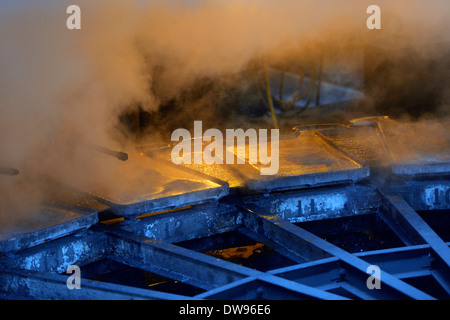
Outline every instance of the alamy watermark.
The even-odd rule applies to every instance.
[[[367,268],[366,272],[370,275],[367,280],[366,282],[367,288],[371,290],[376,289],[381,289],[381,269],[376,265],[371,265]]]
[[[67,29],[72,30],[81,30],[81,8],[77,5],[69,5],[66,10],[66,13],[71,15],[66,19],[66,25]],[[366,27],[371,30],[377,29],[381,29],[381,8],[377,5],[371,5],[366,9],[366,13],[371,15],[367,19],[366,23]]]
[[[65,273],[70,274],[66,282],[67,288],[71,290],[74,289],[81,289],[81,271],[79,266],[75,265],[69,265]]]
[[[74,30],[74,29],[78,30],[81,29],[81,10],[79,6],[75,5],[71,5],[67,7],[66,12],[66,13],[71,15],[66,19],[66,27],[70,30]]]
[[[379,266],[375,265],[371,265],[367,268],[366,272],[369,276],[366,281],[366,285],[369,290],[377,289],[381,289],[381,270]],[[76,289],[81,289],[81,271],[79,266],[75,265],[70,265],[67,269],[66,273],[70,275],[66,282],[67,288],[71,290]]]
[[[366,12],[367,14],[371,14],[367,20],[366,23],[367,28],[371,30],[377,29],[381,29],[381,10],[379,6],[375,5],[371,5],[367,8]]]
[[[225,145],[222,131],[214,128],[208,129],[203,133],[202,121],[194,121],[194,133],[192,137],[190,132],[186,129],[181,128],[174,130],[171,136],[171,141],[179,141],[173,148],[171,154],[171,159],[174,164],[225,164],[245,164],[248,158],[248,163],[254,165],[261,164],[260,171],[261,175],[274,175],[278,173],[279,167],[279,129],[271,129],[269,138],[267,129],[260,129],[257,131],[251,128],[245,131],[242,129],[226,129],[225,134]],[[206,147],[202,147],[205,141],[210,142]],[[234,149],[236,151],[236,163]]]

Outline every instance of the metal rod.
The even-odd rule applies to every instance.
[[[208,290],[227,283],[239,280],[248,276],[254,275],[254,270],[233,264],[232,263],[186,249],[166,242],[137,235],[121,229],[103,228],[106,233],[110,235],[115,242],[116,249],[112,258],[117,257],[121,263],[126,263],[135,267],[142,269],[168,277],[174,280],[178,280]]]
[[[359,280],[364,278],[367,279],[367,269],[371,264],[334,245],[311,233],[277,216],[269,214],[257,214],[258,208],[248,209],[241,205],[240,207],[244,210],[244,224],[250,229],[256,232],[262,232],[269,238],[296,251],[300,255],[313,257],[312,253],[321,253],[323,259],[328,256],[334,256],[340,259],[351,273],[353,278],[357,276]],[[434,299],[431,296],[389,274],[382,270],[380,276],[384,284],[383,289],[370,292],[369,288],[364,288],[371,294],[378,296],[384,299],[388,298],[401,299],[417,299],[421,300],[430,299]]]
[[[249,278],[268,284],[271,288],[282,292],[286,295],[317,299],[343,299],[340,296],[284,279],[223,260],[155,239],[139,236],[127,231],[117,228],[107,228],[103,227],[102,230],[111,236],[114,240],[116,249],[110,258],[117,256],[119,262],[128,264],[138,268],[163,275],[204,289],[221,291],[227,285]]]
[[[0,167],[0,174],[8,175],[13,176],[18,175],[20,173],[19,170],[18,170],[14,168],[10,168]]]
[[[121,161],[125,161],[128,160],[128,154],[124,152],[120,151],[111,150],[107,148],[95,145],[95,146],[92,147],[97,151],[114,157]]]
[[[399,195],[390,190],[378,189],[383,199],[384,210],[380,210],[381,216],[392,229],[406,245],[410,245],[429,244],[435,254],[433,267],[437,270],[439,281],[445,290],[450,294],[450,278],[448,275],[450,272],[450,248],[404,199]]]
[[[270,88],[270,84],[267,67],[267,65],[264,61],[264,72],[266,88],[267,96],[268,101],[271,113],[272,119],[274,126],[275,129],[278,129],[278,126],[276,117],[274,109],[272,97]]]
[[[193,298],[182,295],[132,287],[82,278],[81,283],[81,290],[69,290],[67,286],[68,275],[51,274],[51,273],[34,272],[27,270],[20,270],[16,269],[3,270],[0,274],[0,298],[13,299],[22,299],[51,300],[55,299],[66,300],[188,300]]]

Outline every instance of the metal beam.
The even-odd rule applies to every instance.
[[[138,219],[131,219],[121,223],[121,228],[130,232],[152,238],[159,239],[163,241],[172,243],[205,237],[216,234],[232,230],[239,224],[239,217],[235,208],[231,205],[219,204],[206,204],[196,206],[192,208],[186,208],[182,210],[175,210],[167,212],[148,215]]]
[[[0,267],[3,265],[16,267],[20,269],[53,273],[65,273],[69,265],[76,265],[81,266],[102,259],[110,246],[108,242],[109,239],[105,235],[88,230],[76,234],[51,241],[47,243],[23,250],[16,253],[10,253],[0,258]]]
[[[307,232],[299,236],[289,228],[294,225],[289,223],[275,215],[259,215],[253,211],[244,207],[240,207],[243,211],[243,225],[250,230],[251,235],[256,234],[260,234],[260,240],[265,238],[274,243],[288,252],[290,257],[302,262],[327,258],[333,256],[322,248],[311,244],[314,238],[307,237]],[[286,225],[286,229],[279,226],[279,222],[282,222]],[[303,229],[297,229],[295,231],[302,233]],[[253,210],[258,210],[258,208],[252,207]]]
[[[300,299],[305,300],[317,299],[332,300],[347,300],[347,298],[317,289],[309,287],[284,279],[267,274],[261,274],[257,277],[248,277],[243,279],[197,295],[195,298],[207,299],[228,300],[234,299],[235,300],[296,300]]]
[[[430,275],[431,263],[430,253],[431,249],[428,245],[418,245],[416,246],[402,247],[356,253],[354,255],[372,264],[377,266],[400,279],[406,279],[410,278]]]
[[[403,247],[355,253],[353,255],[360,257],[371,264],[379,266],[383,270],[384,270],[398,278],[405,279],[420,276],[431,276],[430,247],[427,245],[419,245],[421,246]],[[272,270],[268,273],[294,281],[300,282],[307,285],[315,287],[322,287],[339,279],[342,268],[340,261],[336,256],[331,258],[323,259],[290,266]]]
[[[450,248],[403,198],[391,190],[378,189],[383,199],[383,207],[379,214],[399,237],[407,245],[428,243],[433,251],[433,267],[435,270],[436,278],[444,289],[450,294]]]
[[[390,191],[380,190],[380,193],[383,198],[384,210],[380,210],[380,215],[407,245],[422,244],[427,243],[445,263],[448,266],[450,266],[450,249],[446,244],[434,231],[401,196]]]
[[[266,197],[256,196],[245,199],[245,202],[251,202],[255,205],[267,208],[270,214],[278,216],[293,223],[306,221],[321,220],[329,218],[353,216],[356,214],[361,214],[375,212],[378,207],[379,197],[374,187],[365,185],[364,186],[358,185],[335,185],[318,188],[310,188],[288,192],[273,193]]]
[[[0,273],[0,299],[22,299],[45,300],[149,300],[160,299],[169,300],[183,300],[192,298],[180,295],[150,290],[131,287],[115,284],[85,279],[81,278],[80,289],[68,289],[67,284],[68,276],[25,270],[16,269],[12,270],[2,270]]]
[[[254,212],[263,209],[253,208],[253,211],[242,205],[240,206],[244,211],[244,215],[243,222],[246,227],[255,232],[262,232],[265,236],[283,246],[295,252],[303,258],[306,257],[310,260],[315,260],[332,256],[336,257],[344,263],[352,276],[361,279],[368,279],[367,269],[371,264],[326,241],[315,235],[274,215],[268,215],[258,214]],[[432,299],[434,298],[382,270],[380,276],[384,285],[382,290],[370,291],[367,287],[361,286],[358,288],[364,289],[371,293],[376,295],[383,299]]]
[[[406,279],[420,277],[433,276],[439,284],[439,275],[432,268],[432,258],[430,255],[431,249],[429,245],[417,245],[417,246],[393,248],[352,254],[362,258],[366,261],[377,266],[400,279]],[[274,275],[324,290],[335,289],[340,286],[345,287],[345,282],[338,282],[342,267],[337,257],[329,258],[276,269],[268,272]],[[448,295],[441,298],[448,298]],[[447,247],[450,244],[446,243]]]
[[[103,232],[111,236],[115,243],[115,249],[111,258],[134,267],[152,272],[208,290],[216,289],[223,292],[228,284],[248,278],[256,278],[272,288],[286,296],[290,295],[301,296],[310,299],[342,299],[342,297],[294,282],[229,262],[158,240],[136,235],[117,228],[103,228]]]
[[[103,228],[103,232],[112,237],[114,248],[110,258],[119,262],[151,272],[159,274],[172,279],[181,281],[207,290],[254,275],[253,269],[246,268],[174,245],[163,241],[133,234],[127,231],[116,228]]]
[[[87,212],[80,213],[73,210],[72,211],[61,208],[53,207],[55,208],[45,207],[46,212],[49,212],[48,217],[44,215],[41,219],[49,225],[41,229],[37,229],[24,234],[12,236],[8,240],[0,241],[0,253],[5,254],[22,250],[56,239],[82,231],[86,230],[91,226],[98,222],[97,212]],[[73,218],[63,222],[57,220],[68,219],[67,217]],[[56,221],[52,221],[53,218]]]
[[[314,287],[322,287],[331,283],[335,283],[338,278],[339,280],[339,270],[341,269],[340,260],[335,257],[318,260],[276,269],[269,271],[268,273],[290,280]]]

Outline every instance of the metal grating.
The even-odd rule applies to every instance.
[[[399,161],[376,160],[380,149],[366,157],[356,158],[357,143],[366,143],[368,138],[345,141],[345,127],[306,128],[308,135],[313,131],[344,157],[350,157],[366,168],[365,159],[370,159],[370,175],[314,185],[293,188],[290,180],[288,189],[251,192],[245,185],[232,188],[228,194],[184,207],[179,205],[162,211],[152,211],[121,215],[120,211],[109,208],[89,213],[80,218],[69,220],[55,226],[2,242],[0,262],[0,298],[7,299],[203,299],[209,300],[252,299],[286,300],[291,299],[448,299],[450,295],[450,218],[450,176],[444,165],[415,163],[412,171],[392,169],[409,168]],[[69,290],[66,284],[68,277],[66,270],[71,264],[81,267],[81,290]],[[371,289],[367,286],[368,268],[373,265],[380,267],[381,289]],[[378,132],[380,123],[388,120],[384,118],[375,121],[354,121],[370,131]],[[377,138],[384,150],[394,151],[381,135]],[[296,128],[297,135],[306,129]],[[347,130],[360,130],[351,125]]]

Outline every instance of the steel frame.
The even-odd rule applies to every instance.
[[[449,247],[416,212],[414,207],[421,209],[450,209],[450,204],[428,197],[450,187],[450,182],[446,179],[412,182],[400,180],[378,188],[366,183],[310,189],[262,196],[241,197],[234,195],[212,203],[137,218],[133,217],[113,224],[95,223],[90,227],[50,241],[17,251],[7,252],[0,258],[0,295],[5,299],[326,299],[346,299],[350,297],[362,299],[436,299],[432,295],[408,283],[409,278],[425,276],[432,276],[449,296]],[[301,227],[303,221],[322,220],[324,215],[335,218],[362,215],[377,215],[406,243],[403,247],[356,253],[350,253]],[[82,277],[82,290],[69,290],[66,285],[68,275],[63,274],[70,264],[82,266],[106,259],[114,261],[200,288],[204,292],[192,296],[188,296],[92,280]],[[265,244],[296,264],[263,272],[222,260],[179,245],[184,241],[195,241],[232,231],[236,231]],[[366,284],[368,276],[367,267],[374,264],[381,268],[381,289],[369,289]],[[421,195],[409,204],[395,190]],[[327,204],[334,196],[338,204],[331,209]]]
[[[390,167],[370,167],[370,173],[364,180],[352,179],[332,185],[324,185],[280,192],[248,193],[238,188],[224,196],[223,190],[207,201],[183,208],[184,201],[177,202],[176,209],[172,210],[170,201],[163,200],[166,211],[160,212],[141,210],[137,212],[119,211],[109,208],[100,211],[90,210],[79,213],[78,218],[0,244],[0,298],[7,299],[253,299],[414,299],[421,300],[450,298],[450,244],[440,237],[417,211],[450,210],[450,179],[447,168],[405,168],[391,161]],[[348,251],[304,227],[305,223],[343,220],[373,215],[387,226],[404,245],[379,250],[355,252]],[[235,232],[273,249],[292,264],[263,271],[211,256],[205,252],[224,242],[225,234]],[[99,276],[114,269],[113,264],[122,265],[170,279],[197,288],[200,293],[180,294],[97,280]],[[87,272],[83,270],[80,290],[68,288],[66,271],[70,264],[85,268],[94,265]],[[380,267],[380,289],[370,289],[367,285],[369,267],[374,265]],[[431,291],[414,284],[413,279],[432,278],[440,290]],[[373,125],[382,133],[377,119],[370,118],[358,123]],[[387,151],[391,152],[382,135],[376,137]],[[104,260],[112,263],[103,265]]]

